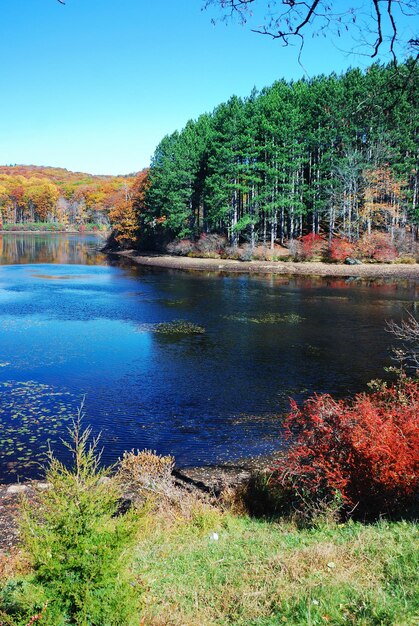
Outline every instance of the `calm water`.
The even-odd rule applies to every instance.
[[[386,319],[400,320],[404,310],[412,311],[418,300],[418,282],[383,282],[207,275],[110,264],[98,250],[102,240],[94,236],[62,235],[0,235],[1,262],[0,271],[0,481],[39,475],[41,470],[34,462],[43,458],[48,441],[60,457],[67,458],[60,439],[84,396],[86,420],[101,437],[106,462],[116,460],[126,449],[145,448],[175,455],[178,465],[206,464],[274,450],[281,442],[280,414],[287,408],[289,395],[299,400],[316,391],[343,395],[363,389],[369,379],[383,375],[383,367],[389,363],[389,349],[392,339],[384,330]],[[205,327],[204,335],[173,336],[156,333],[155,323],[184,319]]]

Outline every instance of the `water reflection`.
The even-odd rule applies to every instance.
[[[103,236],[96,234],[83,235],[79,234],[41,233],[9,233],[0,235],[0,264],[5,265],[39,263],[99,265],[106,262],[105,256],[99,250],[104,244],[105,240]]]

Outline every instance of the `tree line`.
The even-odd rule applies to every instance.
[[[40,223],[58,224],[62,226],[83,226],[90,223],[100,227],[108,227],[110,222],[109,214],[128,194],[134,180],[134,175],[122,176],[97,176],[72,172],[59,168],[14,165],[16,166],[0,166],[0,224],[4,226]]]
[[[321,235],[330,240],[338,236],[354,242],[363,234],[378,230],[394,235],[397,230],[417,239],[419,222],[418,187],[419,122],[418,107],[418,67],[412,59],[399,66],[374,64],[366,70],[352,69],[341,75],[334,74],[289,82],[280,80],[259,92],[254,91],[246,98],[232,97],[213,111],[188,122],[184,129],[165,136],[156,148],[147,177],[143,176],[141,183],[131,202],[131,240],[133,235],[132,220],[134,215],[140,244],[162,245],[172,240],[186,238],[195,239],[203,234],[216,233],[227,237],[231,247],[247,241],[252,247],[262,243],[268,247],[292,241],[306,234]]]

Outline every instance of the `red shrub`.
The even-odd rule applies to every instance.
[[[391,238],[389,234],[381,232],[375,232],[369,235],[366,232],[357,243],[356,248],[358,255],[368,260],[374,260],[380,262],[391,262],[397,258],[397,251],[391,240]]]
[[[300,254],[303,260],[321,260],[325,253],[327,246],[326,242],[320,235],[311,233],[304,236],[299,240],[300,248]]]
[[[418,487],[419,439],[418,425],[419,407],[419,384],[409,379],[404,379],[397,384],[370,394],[359,394],[351,401],[336,401],[329,395],[316,396],[310,399],[299,409],[294,402],[285,422],[286,433],[292,442],[285,458],[276,468],[279,482],[285,486],[291,485],[301,505],[308,502],[331,501],[338,492],[348,509],[355,507],[358,515],[375,516],[381,513],[400,513],[412,506]]]
[[[331,243],[329,249],[329,253],[330,259],[336,262],[343,262],[346,258],[354,256],[355,249],[355,245],[346,239],[340,239],[334,238]]]

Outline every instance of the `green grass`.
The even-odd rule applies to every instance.
[[[215,511],[204,507],[197,510],[189,520],[168,521],[166,515],[145,518],[143,538],[137,547],[134,566],[143,586],[145,607],[144,623],[150,625],[206,626],[219,624],[252,626],[340,624],[404,626],[417,626],[419,615],[419,605],[415,598],[419,565],[415,544],[418,538],[416,525],[405,522],[383,522],[366,526],[355,522],[342,525],[327,524],[310,529],[300,530],[290,523],[272,523]],[[218,542],[210,538],[213,532],[218,532]]]

